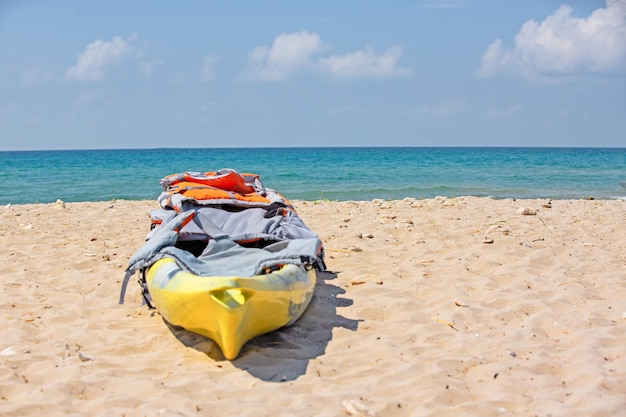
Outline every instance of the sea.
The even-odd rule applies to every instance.
[[[473,196],[497,198],[594,199],[626,199],[626,148],[526,148],[492,147],[334,147],[330,148],[227,148],[24,151],[0,151],[0,204],[52,203],[59,199],[68,202],[156,199],[161,191],[159,180],[166,175],[187,171],[203,172],[229,168],[242,172],[259,174],[264,186],[280,191],[288,200],[328,200],[332,201]]]

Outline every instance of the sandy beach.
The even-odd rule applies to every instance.
[[[121,201],[0,206],[0,299],[0,416],[568,416],[619,416],[626,410],[626,200],[522,200],[463,197],[359,202],[295,201],[299,215],[324,241],[329,272],[319,274],[315,296],[304,316],[293,326],[251,340],[235,361],[226,361],[211,340],[168,325],[156,312],[141,305],[139,286],[132,280],[123,306],[118,304],[120,286],[129,257],[142,245],[149,227],[148,210],[158,207],[156,201]]]

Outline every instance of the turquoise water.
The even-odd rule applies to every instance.
[[[158,184],[159,179],[168,174],[185,171],[211,171],[224,168],[260,174],[264,185],[278,190],[291,199],[367,200],[375,198],[391,199],[470,195],[500,198],[534,198],[577,199],[581,198],[612,199],[626,197],[626,148],[607,149],[603,148],[272,148],[250,149],[166,149],[0,152],[0,204],[47,203],[61,199],[67,202],[84,201],[105,201],[115,199],[155,199],[161,190]]]

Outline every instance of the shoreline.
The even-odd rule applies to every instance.
[[[374,198],[362,199],[342,200],[326,198],[308,199],[299,199],[287,198],[293,205],[304,204],[309,204],[332,203],[340,204],[347,203],[368,203],[379,204],[383,202],[415,202],[433,200],[441,201],[445,200],[472,199],[481,199],[499,201],[569,201],[626,201],[626,197],[619,196],[608,198],[598,198],[591,196],[576,198],[540,197],[508,197],[486,196],[468,195],[450,196],[440,195],[431,197],[408,197],[398,198]],[[126,199],[122,198],[118,199],[75,201],[67,201],[59,198],[55,201],[45,202],[10,203],[0,204],[0,210],[12,207],[45,205],[104,204],[122,203],[127,202],[131,203],[136,202],[153,202],[158,205],[156,198]]]
[[[0,256],[3,260],[1,316],[4,324],[0,352],[4,372],[0,373],[0,415],[82,415],[201,415],[215,408],[237,410],[236,415],[375,415],[380,416],[517,415],[585,416],[618,414],[626,402],[626,357],[622,348],[626,335],[626,285],[624,281],[626,213],[625,200],[558,200],[540,199],[495,199],[488,197],[440,197],[421,199],[349,201],[292,201],[301,218],[324,242],[329,273],[319,275],[315,296],[304,316],[292,326],[252,340],[234,362],[225,361],[210,340],[170,326],[142,304],[138,286],[131,281],[124,306],[116,304],[127,260],[142,244],[149,229],[148,210],[159,207],[156,200],[119,200],[96,202],[18,204],[0,207]]]

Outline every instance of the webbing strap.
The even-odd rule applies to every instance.
[[[230,240],[230,236],[212,222],[206,214],[196,211],[193,214],[193,220],[198,226],[201,229],[209,236],[210,236],[215,240]],[[119,300],[119,304],[123,304],[124,301],[128,283],[136,268],[129,267],[126,271],[121,288]],[[144,289],[144,301],[151,307],[150,300],[145,295],[148,289]],[[174,229],[177,233],[179,231]]]
[[[133,274],[134,273],[129,270],[127,270],[124,277],[122,284],[119,301],[119,304],[123,304],[127,287],[129,280]]]

